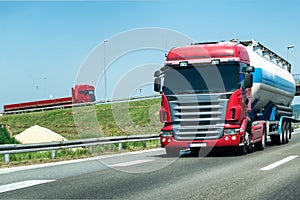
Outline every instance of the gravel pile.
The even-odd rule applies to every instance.
[[[56,142],[67,141],[67,139],[57,133],[54,132],[46,128],[36,125],[27,129],[21,133],[17,135],[15,135],[15,138],[23,144],[38,143],[52,142]]]

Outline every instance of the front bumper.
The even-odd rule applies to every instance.
[[[198,147],[211,147],[209,148],[218,147],[235,147],[242,146],[243,143],[241,135],[226,135],[218,139],[212,140],[176,140],[171,136],[165,136],[161,135],[160,137],[161,145],[162,147],[167,148],[180,148],[185,149],[183,148]]]

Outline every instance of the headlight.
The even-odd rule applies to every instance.
[[[240,130],[241,129],[224,129],[224,135],[232,135],[239,134]]]

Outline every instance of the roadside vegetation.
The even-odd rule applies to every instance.
[[[148,100],[144,100],[112,104],[105,104],[94,106],[84,106],[72,108],[37,112],[18,114],[0,116],[0,124],[7,124],[10,126],[11,134],[4,128],[0,129],[0,144],[9,143],[13,144],[19,143],[13,136],[20,133],[31,126],[38,125],[49,129],[61,135],[69,140],[73,140],[85,138],[104,137],[131,135],[158,134],[160,129],[159,115],[160,99],[152,99]],[[51,159],[51,151],[43,152],[22,153],[11,155],[9,164],[4,164],[4,157],[0,155],[0,167],[40,163],[81,158],[119,152],[118,148],[118,144],[113,144],[109,145],[102,145],[92,148],[85,148],[57,150],[55,159]],[[139,150],[159,147],[159,141],[147,141],[146,143],[140,142],[131,142],[123,143],[122,152]]]
[[[19,140],[18,142],[10,133],[4,125],[3,125],[1,126],[0,127],[0,145],[3,144],[19,144]]]
[[[160,106],[160,99],[152,99],[148,100],[133,101],[128,103],[103,104],[95,106],[85,106],[65,109],[61,109],[38,112],[6,115],[0,116],[0,124],[9,124],[12,134],[15,135],[20,133],[31,126],[38,125],[49,129],[61,135],[69,140],[79,139],[82,138],[81,132],[96,133],[91,135],[87,135],[87,137],[103,136],[104,137],[140,134],[154,134],[159,133],[159,128],[161,125],[159,121],[158,111]],[[92,119],[95,117],[97,123],[96,125]]]

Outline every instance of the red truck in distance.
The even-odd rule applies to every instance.
[[[4,105],[4,111],[5,113],[10,112],[22,110],[32,109],[39,108],[49,107],[60,106],[67,107],[77,103],[82,103],[95,102],[95,90],[94,86],[89,85],[85,84],[86,85],[74,85],[76,86],[71,89],[72,96],[70,97],[56,98],[52,99],[35,101],[29,102],[18,103],[14,104]]]

